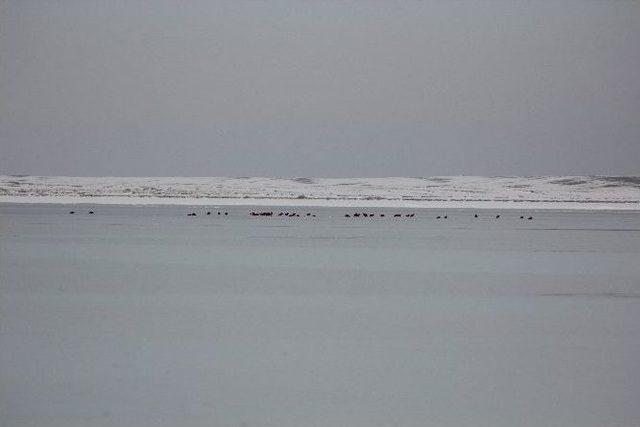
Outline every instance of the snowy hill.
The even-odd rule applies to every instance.
[[[640,209],[640,177],[477,177],[465,176],[410,178],[393,177],[385,178],[274,178],[248,177],[235,178],[217,177],[52,177],[30,176],[0,176],[0,202],[91,203],[146,204],[280,204],[346,206],[400,206],[423,207],[441,206],[462,207],[531,207]]]

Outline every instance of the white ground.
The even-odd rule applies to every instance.
[[[398,207],[453,208],[459,207],[521,209],[625,209],[640,210],[640,178],[626,177],[492,177],[368,178],[296,178],[292,179],[260,178],[179,178],[47,177],[26,177],[0,176],[0,203],[84,203],[107,204],[173,204],[196,205],[257,205]]]

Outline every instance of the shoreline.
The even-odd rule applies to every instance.
[[[325,199],[253,198],[248,197],[238,198],[146,197],[91,196],[0,196],[0,204],[86,204],[109,205],[161,205],[173,206],[177,205],[194,206],[293,206],[298,207],[375,208],[414,208],[435,209],[439,208],[458,209],[512,209],[569,210],[611,210],[640,211],[640,202],[634,201],[505,201],[467,200],[408,200],[376,199],[372,200],[360,199]]]

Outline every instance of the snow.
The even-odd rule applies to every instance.
[[[465,176],[416,178],[269,178],[253,177],[237,178],[213,177],[75,177],[0,176],[0,203],[85,203],[108,204],[173,204],[196,205],[254,205],[410,207],[475,208],[579,209],[640,209],[640,178],[628,177],[477,177]]]

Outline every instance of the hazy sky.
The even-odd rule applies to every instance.
[[[38,1],[16,0],[0,2],[0,174],[86,175],[371,176],[594,174],[640,174],[640,2],[604,1],[542,1],[404,2],[232,1]]]

